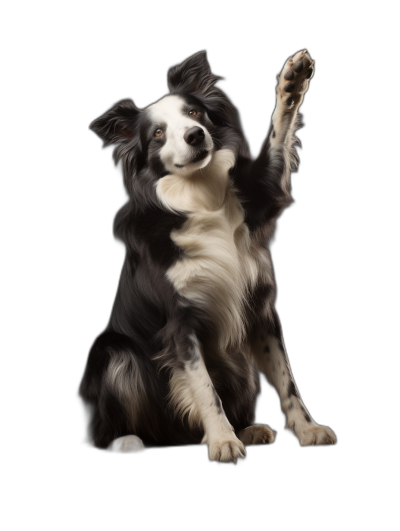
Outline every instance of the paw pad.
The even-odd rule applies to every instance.
[[[303,70],[303,64],[302,60],[298,60],[295,64],[294,62],[293,68],[294,72],[299,73]]]
[[[278,88],[278,93],[283,100],[285,106],[290,108],[295,104],[300,104],[308,87],[309,80],[312,76],[314,69],[314,62],[311,58],[306,50],[297,53],[287,61],[279,77]],[[287,93],[289,97],[285,97]]]
[[[290,93],[293,92],[294,88],[295,88],[295,84],[293,83],[287,83],[284,88],[285,91]]]

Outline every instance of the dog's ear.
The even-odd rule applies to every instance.
[[[93,121],[88,127],[93,131],[104,141],[104,147],[113,144],[127,143],[134,137],[137,127],[138,119],[140,111],[131,99],[124,99],[117,103],[101,116]]]
[[[201,96],[206,97],[211,94],[214,84],[222,78],[212,74],[207,58],[206,51],[201,51],[188,58],[180,64],[170,68],[167,75],[168,85],[170,92],[183,92],[191,94],[197,94]]]
[[[137,108],[133,101],[129,99],[118,101],[114,106],[101,116],[92,122],[89,127],[104,141],[104,147],[113,144],[118,144],[114,150],[113,157],[116,164],[123,158],[123,169],[125,184],[129,188],[132,179],[136,174],[139,169],[139,163],[141,148],[139,129],[140,115],[141,111]]]

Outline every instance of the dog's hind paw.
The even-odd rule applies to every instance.
[[[314,70],[314,62],[306,50],[302,50],[287,60],[278,79],[277,94],[280,101],[288,110],[300,104],[309,85],[309,81],[313,74]]]
[[[126,453],[131,452],[135,452],[143,449],[144,445],[141,439],[134,435],[129,435],[127,436],[120,437],[116,439],[110,444],[108,449],[112,451],[119,452],[124,452]]]
[[[240,431],[237,436],[241,441],[244,445],[269,444],[274,442],[276,435],[276,431],[272,430],[268,425],[252,425]]]

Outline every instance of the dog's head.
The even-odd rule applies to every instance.
[[[166,172],[171,173],[189,174],[206,166],[210,161],[212,157],[214,146],[212,138],[213,125],[208,116],[205,108],[193,97],[174,94],[165,97],[148,107],[147,112],[153,134],[151,148],[149,152],[150,159],[158,158]]]
[[[143,109],[138,109],[131,99],[123,100],[114,105],[110,110],[92,122],[90,128],[104,140],[104,145],[117,144],[114,154],[115,161],[123,160],[124,177],[128,192],[132,191],[133,180],[140,178],[140,174],[150,170],[157,179],[169,174],[176,173],[188,176],[208,165],[215,151],[229,145],[236,153],[243,138],[237,111],[223,92],[214,85],[221,78],[212,74],[205,51],[195,54],[168,71],[168,86],[171,93]]]

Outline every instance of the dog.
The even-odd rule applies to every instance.
[[[91,347],[79,394],[91,407],[90,433],[96,447],[128,451],[144,446],[208,443],[209,460],[231,462],[245,456],[245,445],[274,442],[276,432],[267,425],[254,425],[255,405],[260,388],[259,375],[261,370],[278,392],[287,423],[303,445],[335,444],[337,438],[331,429],[317,424],[305,406],[294,380],[285,348],[280,321],[275,307],[276,287],[272,262],[268,245],[274,232],[277,218],[291,202],[291,174],[298,166],[296,130],[301,127],[301,116],[298,112],[314,71],[314,62],[306,50],[301,50],[287,60],[278,78],[276,105],[268,134],[258,157],[252,160],[236,108],[216,83],[220,78],[211,72],[205,51],[198,52],[167,71],[169,94],[143,109],[137,108],[131,99],[121,100],[89,126],[104,142],[104,146],[114,145],[114,163],[122,162],[124,182],[129,199],[116,215],[113,233],[126,245],[126,256],[109,324]]]

